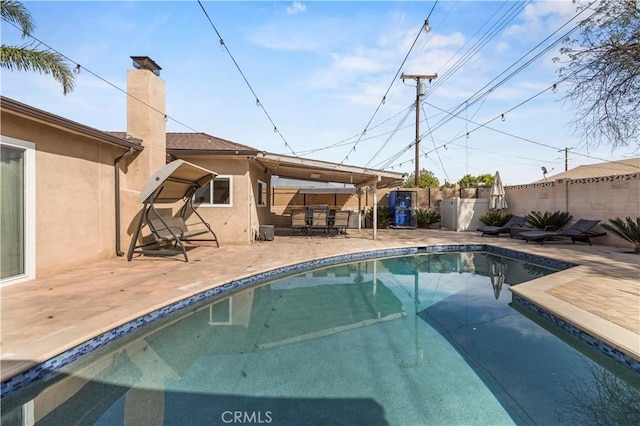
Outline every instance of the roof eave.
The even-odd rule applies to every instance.
[[[231,156],[255,156],[261,151],[253,150],[217,150],[195,149],[169,149],[168,147],[167,152],[172,155],[201,155],[222,156],[226,155]]]
[[[53,114],[44,111],[16,101],[12,99],[0,96],[0,108],[3,112],[36,121],[46,125],[79,135],[93,139],[100,142],[106,143],[127,149],[133,149],[137,151],[141,151],[145,148],[137,143],[115,137],[99,130]]]

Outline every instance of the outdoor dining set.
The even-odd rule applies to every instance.
[[[313,230],[320,231],[325,234],[330,234],[334,231],[336,235],[341,234],[347,235],[347,228],[349,224],[349,218],[352,211],[344,210],[337,210],[329,209],[329,205],[311,205],[301,209],[296,209],[291,212],[291,226],[294,232],[298,231],[302,234],[310,234]]]

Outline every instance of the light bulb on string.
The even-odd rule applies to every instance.
[[[382,101],[381,101],[383,105],[386,103],[386,97],[385,95],[382,99]]]
[[[470,138],[470,134],[468,131],[466,134],[466,139],[469,139]]]
[[[259,106],[257,107],[261,106],[260,102],[258,98],[256,98],[256,106]]]
[[[430,29],[430,24],[428,20],[425,20],[423,28],[426,33],[430,32],[431,28]]]
[[[81,71],[81,66],[78,64],[77,64],[73,71],[75,74],[79,74]]]
[[[274,130],[273,128],[274,133],[277,133],[278,132],[277,127],[274,126]],[[286,141],[285,144],[286,146]]]
[[[504,114],[505,113],[501,114],[501,121],[504,121],[502,122],[506,121],[506,118]]]
[[[554,83],[552,87],[552,91],[554,94],[557,93],[558,87],[557,89],[557,84]]]

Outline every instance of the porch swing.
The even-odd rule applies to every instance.
[[[195,242],[206,241],[215,242],[219,248],[218,239],[211,227],[198,212],[193,203],[194,193],[199,189],[205,186],[214,179],[217,173],[200,167],[183,160],[175,160],[161,168],[149,178],[139,196],[139,201],[144,205],[128,251],[127,260],[131,262],[134,252],[146,255],[170,255],[182,254],[186,263],[188,258],[185,242]],[[174,204],[182,200],[183,204],[175,216],[158,211],[157,204]],[[142,238],[141,232],[146,224],[151,234]],[[197,219],[191,223],[187,223],[187,219]],[[190,211],[194,215],[187,216]]]

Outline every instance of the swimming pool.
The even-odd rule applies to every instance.
[[[303,424],[472,424],[638,423],[639,377],[551,324],[511,302],[509,286],[555,272],[558,263],[538,263],[490,253],[473,251],[420,254],[366,260],[320,268],[244,287],[188,307],[190,313],[167,316],[97,351],[60,370],[55,375],[12,393],[2,401],[2,424],[24,424],[32,420],[41,424],[217,424],[242,423]]]

